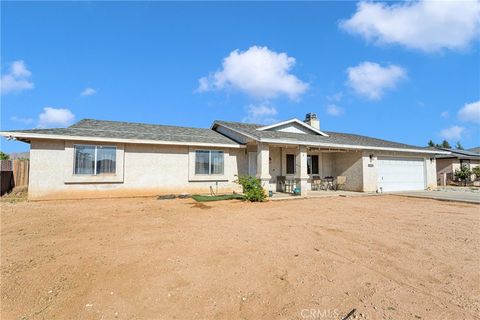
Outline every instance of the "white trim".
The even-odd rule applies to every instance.
[[[263,142],[275,144],[283,144],[312,146],[325,147],[332,147],[344,149],[350,149],[373,150],[393,151],[404,152],[421,153],[436,154],[450,154],[443,152],[430,150],[408,149],[399,148],[383,147],[379,147],[356,145],[335,144],[327,143],[297,141],[283,140],[267,139],[261,139],[260,142]]]
[[[288,120],[278,123],[262,127],[256,129],[262,131],[267,130],[281,126],[291,123],[296,123],[310,130],[323,136],[328,136],[327,134],[315,128],[300,120],[296,118],[295,118]]]
[[[26,133],[18,132],[0,132],[0,136],[9,137],[22,138],[45,139],[65,140],[78,141],[86,141],[105,142],[120,143],[143,144],[168,145],[176,145],[199,146],[214,147],[237,148],[245,148],[245,146],[240,144],[232,144],[212,143],[190,142],[179,142],[169,141],[153,140],[133,139],[111,138],[80,136],[55,135],[53,134]]]

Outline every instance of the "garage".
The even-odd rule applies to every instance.
[[[424,190],[426,185],[425,180],[425,166],[423,158],[410,158],[388,157],[378,157],[378,188],[383,192],[401,191]]]

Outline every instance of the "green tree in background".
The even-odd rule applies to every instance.
[[[0,152],[0,160],[9,160],[10,158],[11,157],[7,154],[1,151]]]
[[[429,140],[428,145],[430,147],[435,147],[435,143],[431,140]]]
[[[459,150],[464,150],[464,148],[458,140],[455,147],[455,148]]]
[[[450,148],[452,148],[448,141],[447,140],[443,140],[442,145],[440,145],[444,148],[452,149]]]

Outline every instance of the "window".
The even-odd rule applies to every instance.
[[[286,173],[289,174],[294,174],[295,172],[295,155],[291,154],[287,154],[286,157]]]
[[[74,145],[74,174],[79,175],[115,174],[116,170],[116,147],[108,146],[80,145]]]
[[[218,174],[224,174],[224,151],[204,150],[197,150],[195,153],[195,174],[203,174],[207,175]]]
[[[464,167],[464,166],[468,168],[469,170],[470,168],[470,160],[468,159],[460,159],[460,167]]]
[[[307,155],[307,174],[318,174],[319,172],[318,159],[318,155]]]

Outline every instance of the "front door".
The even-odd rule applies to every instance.
[[[256,176],[257,170],[257,152],[250,152],[248,153],[249,157],[248,168],[248,172],[250,176]]]

